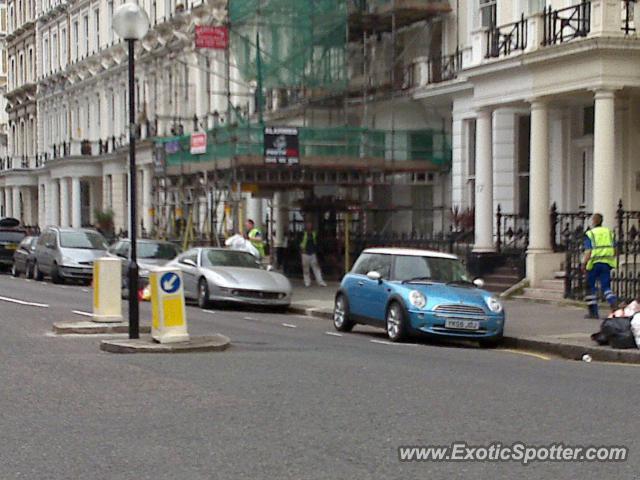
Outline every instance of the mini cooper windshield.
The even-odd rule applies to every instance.
[[[465,285],[473,285],[465,268],[460,261],[456,259],[422,256],[414,256],[398,255],[395,259],[395,279],[406,283],[429,282]]]

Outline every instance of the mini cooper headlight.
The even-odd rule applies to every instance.
[[[495,313],[499,313],[502,312],[503,308],[502,304],[494,297],[489,297],[485,299],[486,303],[491,312]]]
[[[427,300],[424,294],[416,290],[412,290],[409,294],[409,300],[412,305],[417,308],[423,308],[426,306]]]

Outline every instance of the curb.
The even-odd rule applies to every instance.
[[[90,321],[78,322],[57,322],[53,324],[53,331],[56,335],[79,334],[91,335],[104,334],[124,334],[128,333],[129,329],[128,323],[98,323]],[[141,325],[139,328],[140,333],[147,334],[151,332],[151,327],[147,325],[148,326]]]
[[[556,355],[562,358],[572,360],[582,360],[583,355],[587,354],[591,356],[593,360],[603,362],[613,362],[635,364],[640,364],[640,351],[636,349],[620,350],[594,346],[585,346],[547,341],[530,338],[505,336],[500,346],[516,349]],[[332,319],[332,312],[320,309],[297,306],[292,306],[289,310],[290,313],[300,314],[316,318],[328,319]]]
[[[616,349],[593,346],[584,346],[572,344],[567,344],[535,339],[519,337],[510,337],[504,336],[502,346],[509,347],[514,349],[553,354],[569,360],[582,360],[583,355],[587,354],[591,356],[594,361],[607,362],[613,362],[635,364],[640,364],[640,351],[637,349]]]
[[[196,353],[225,351],[230,345],[230,338],[217,334],[210,336],[199,336],[193,337],[187,342],[173,343],[163,344],[157,343],[149,337],[136,339],[106,340],[101,341],[100,346],[100,350],[110,353],[132,354],[137,353]]]

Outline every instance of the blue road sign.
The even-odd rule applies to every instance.
[[[172,272],[168,272],[163,274],[160,280],[160,284],[161,288],[165,293],[170,294],[174,293],[179,290],[181,284],[180,277],[176,273]]]

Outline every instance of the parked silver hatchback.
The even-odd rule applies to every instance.
[[[37,242],[34,255],[33,275],[36,280],[41,280],[46,276],[50,276],[53,283],[62,283],[66,281],[75,280],[90,282],[92,278],[94,260],[107,255],[107,245],[105,239],[100,233],[89,229],[78,229],[50,227],[43,231]]]

